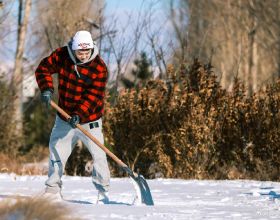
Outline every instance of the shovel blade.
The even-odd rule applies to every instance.
[[[137,175],[139,176],[134,179],[136,182],[139,188],[140,188],[141,200],[142,203],[150,206],[153,206],[154,204],[152,196],[147,182],[143,176],[139,174]]]
[[[128,173],[132,180],[134,186],[136,190],[138,198],[141,202],[141,203],[146,205],[153,206],[154,204],[153,199],[151,194],[150,189],[147,182],[144,177],[140,174],[134,174],[128,167],[124,167],[124,170]]]

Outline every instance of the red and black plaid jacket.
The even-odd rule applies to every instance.
[[[51,75],[57,72],[59,83],[58,87],[59,99],[59,106],[63,109],[70,115],[80,115],[81,123],[85,123],[99,119],[102,115],[104,110],[103,110],[105,90],[108,74],[106,66],[104,62],[99,55],[89,62],[85,64],[77,65],[78,74],[75,70],[75,64],[71,58],[68,51],[67,46],[65,46],[54,51],[50,56],[43,59],[37,68],[35,74],[37,82],[41,92],[47,89],[54,91],[53,81]],[[65,120],[61,115],[60,117]]]

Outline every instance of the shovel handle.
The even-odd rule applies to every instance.
[[[85,129],[79,124],[76,124],[77,128],[89,138],[97,145],[110,157],[119,165],[123,168],[128,168],[128,166],[124,163],[114,154],[107,148],[102,144],[93,136]],[[53,101],[51,99],[50,105],[55,109],[64,117],[67,119],[69,119],[72,117],[68,114]]]

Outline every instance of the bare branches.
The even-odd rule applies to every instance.
[[[228,0],[224,1],[216,0],[209,1],[197,0],[180,0],[180,8],[176,8],[173,1],[170,2],[170,12],[172,25],[176,34],[178,45],[178,52],[174,55],[183,61],[185,59],[189,60],[197,57],[204,62],[210,61],[217,70],[224,88],[231,88],[234,81],[234,77],[237,73],[241,80],[245,82],[249,94],[251,94],[262,86],[268,75],[273,79],[274,73],[279,72],[280,64],[279,54],[280,42],[279,38],[280,34],[280,22],[279,1],[272,1],[268,2],[249,0]]]
[[[96,31],[100,29],[101,25],[99,22],[102,22],[102,11],[100,11],[102,8],[102,1],[98,0],[84,0],[82,5],[79,1],[70,1],[64,0],[62,1],[48,0],[38,3],[37,8],[38,14],[38,18],[43,26],[43,33],[46,33],[48,44],[52,46],[52,48],[60,47],[68,42],[70,37],[77,31],[81,29],[92,31],[93,35],[96,36],[99,34]],[[67,11],[67,13],[64,12]]]
[[[139,58],[141,52],[147,52],[148,58],[152,60],[155,72],[159,73],[159,77],[162,78],[165,74],[167,58],[170,53],[165,51],[171,51],[170,47],[170,41],[165,39],[165,38],[169,37],[166,31],[169,25],[167,19],[160,10],[161,2],[159,1],[142,1],[142,3],[137,11],[127,12],[123,12],[121,17],[118,17],[117,14],[113,14],[112,18],[106,17],[107,21],[110,20],[110,22],[106,22],[106,30],[109,32],[113,30],[117,31],[115,35],[108,35],[108,43],[106,46],[106,51],[111,51],[110,64],[115,63],[115,68],[112,64],[110,67],[111,71],[111,79],[117,81],[122,78],[124,74],[129,74],[133,67],[133,61]],[[113,84],[119,88],[120,84],[118,81]]]

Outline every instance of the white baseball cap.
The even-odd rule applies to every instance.
[[[72,50],[88,49],[92,49],[94,47],[92,37],[90,33],[88,31],[82,30],[83,31],[79,31],[74,35],[72,43]]]

